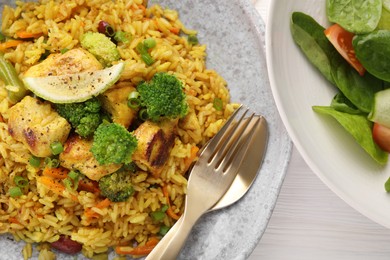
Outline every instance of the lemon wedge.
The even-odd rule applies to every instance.
[[[40,77],[26,77],[22,79],[26,87],[36,95],[46,100],[56,103],[69,103],[82,102],[100,94],[113,85],[120,77],[124,68],[124,63],[122,62],[105,69],[94,71],[54,76]]]

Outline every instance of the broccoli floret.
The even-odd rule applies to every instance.
[[[142,83],[138,85],[137,90],[139,93],[141,102],[141,106],[146,108],[148,120],[159,121],[163,117],[171,119],[180,118],[184,117],[188,111],[188,106],[182,83],[174,76],[167,73],[156,73],[153,77],[151,81]]]
[[[125,128],[121,125],[116,123],[102,123],[96,130],[94,134],[92,148],[91,146],[91,151],[96,159],[101,165],[113,163],[118,164],[124,163],[127,164],[132,161],[132,154],[137,146],[137,141],[136,137]]]
[[[100,102],[97,98],[93,98],[86,101],[78,103],[56,104],[56,109],[58,113],[68,121],[79,135],[83,137],[90,137],[101,123],[102,119],[101,108],[102,106]]]
[[[96,32],[86,32],[81,38],[80,42],[82,47],[87,50],[91,53],[106,67],[112,65],[112,62],[116,61],[120,59],[120,55],[118,50],[115,44],[107,37],[104,34]]]
[[[116,202],[126,201],[128,198],[134,194],[134,191],[131,180],[131,173],[123,170],[118,171],[113,173],[109,175],[102,177],[99,181],[99,187],[103,196],[107,198],[111,201]]]

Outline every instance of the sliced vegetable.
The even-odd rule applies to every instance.
[[[145,48],[149,50],[150,49],[155,47],[156,45],[156,40],[153,38],[148,38],[143,41],[143,46],[144,44]]]
[[[14,178],[14,182],[18,187],[22,188],[26,187],[29,183],[28,179],[25,178],[21,176],[15,176]]]
[[[78,187],[78,191],[85,191],[97,194],[100,193],[99,185],[97,181],[94,181],[86,178],[82,178],[81,175],[79,180]]]
[[[360,75],[364,75],[365,69],[356,57],[354,49],[352,44],[352,40],[354,36],[354,34],[347,31],[337,24],[333,24],[332,26],[328,27],[325,31],[325,35],[336,49],[351,66],[357,70]]]
[[[337,51],[324,34],[325,29],[320,25],[311,17],[305,14],[295,11],[292,15],[292,21],[291,28],[293,39],[298,45],[312,64],[316,66],[327,79],[333,84],[360,110],[367,113],[371,112],[375,92],[383,89],[383,81],[373,77],[369,72],[362,76],[353,68],[349,64]]]
[[[107,208],[111,203],[111,201],[107,198],[105,198],[105,199],[97,203],[94,207],[98,208],[99,209]],[[99,214],[92,210],[92,208],[87,208],[84,213],[84,215],[88,218],[95,218],[99,217]]]
[[[41,159],[38,157],[32,155],[29,160],[29,164],[32,166],[36,168],[40,166],[41,162]]]
[[[11,102],[15,103],[21,100],[27,93],[28,92],[23,83],[20,79],[13,65],[6,60],[2,54],[0,54],[0,79],[4,82],[6,86],[10,86],[15,87],[11,89],[13,90],[8,90],[8,97]],[[1,52],[1,48],[0,46],[0,50]]]
[[[162,188],[163,194],[167,201],[168,209],[167,208],[166,212],[172,219],[177,220],[181,217],[175,213],[172,208],[170,199],[167,185],[163,185]]]
[[[165,212],[161,211],[153,211],[155,212],[151,212],[150,214],[153,220],[156,221],[160,221],[164,219],[166,215]]]
[[[195,160],[197,159],[199,148],[199,147],[195,145],[191,147],[190,156],[185,158],[184,163],[185,167],[184,170],[187,171]]]
[[[148,38],[143,41],[136,46],[136,49],[141,56],[141,59],[149,66],[153,64],[154,62],[154,60],[148,51],[150,50],[148,49],[154,48],[156,44],[156,41],[152,38]]]
[[[38,38],[44,35],[43,34],[42,32],[37,33],[33,33],[25,31],[20,31],[16,32],[17,37],[23,39]]]
[[[23,40],[10,40],[0,43],[0,51],[2,51],[2,52],[10,48],[11,48],[15,47],[24,42]]]
[[[378,123],[382,125],[390,128],[390,101],[389,103],[390,97],[390,89],[386,89],[381,91],[380,91],[375,94],[374,103],[372,110],[368,116],[368,119],[374,122]]]
[[[122,31],[117,31],[114,36],[115,37],[113,37],[116,42],[122,42],[126,44],[130,42],[131,37],[132,36],[127,33]]]
[[[117,246],[115,249],[116,254],[125,255],[144,256],[149,254],[159,242],[159,239],[155,237],[151,237],[145,244],[145,245],[138,246],[134,248],[129,246]]]
[[[218,111],[222,111],[223,109],[223,103],[222,99],[218,98],[214,98],[213,103],[213,107]]]
[[[390,192],[390,177],[385,183],[384,185],[386,192]]]
[[[378,146],[383,150],[390,153],[390,128],[387,127],[379,124],[378,123],[374,123],[372,133],[373,139]]]
[[[159,235],[164,236],[167,234],[170,229],[171,228],[165,225],[163,225],[160,227],[159,234]]]
[[[58,76],[38,77],[26,77],[22,79],[27,87],[38,96],[54,103],[66,103],[83,102],[103,92],[115,83],[120,77],[124,68],[124,63],[122,62],[105,69],[91,72],[83,72],[74,74],[70,74]]]
[[[9,195],[14,198],[23,195],[22,191],[20,187],[14,186],[16,187],[11,187],[9,190]]]
[[[45,166],[49,168],[56,168],[58,167],[60,162],[59,161],[57,158],[54,158],[46,157],[44,161]]]
[[[62,142],[57,141],[52,143],[51,142],[50,147],[51,151],[53,155],[57,155],[64,151],[64,148],[62,144],[60,143]]]
[[[199,42],[199,41],[196,35],[192,34],[193,35],[188,35],[187,40],[189,44],[194,45],[198,44]]]

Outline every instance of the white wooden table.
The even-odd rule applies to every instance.
[[[254,260],[286,260],[325,260],[365,260],[390,259],[390,230],[375,223],[353,209],[328,189],[309,168],[300,155],[298,151],[294,148],[284,183],[271,219],[265,233],[249,259]],[[266,22],[268,5],[270,1],[284,1],[282,0],[253,0],[257,10]]]

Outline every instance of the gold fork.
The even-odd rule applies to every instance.
[[[181,222],[177,229],[175,234],[166,246],[162,247],[157,246],[148,256],[145,260],[152,260],[156,259],[169,260],[176,259],[190,232],[193,226],[201,216],[216,204],[226,192],[234,180],[251,144],[255,134],[267,134],[256,130],[263,118],[252,113],[240,106],[233,114],[218,133],[210,141],[202,151],[198,159],[192,168],[189,176],[185,206],[185,210],[181,218]]]

